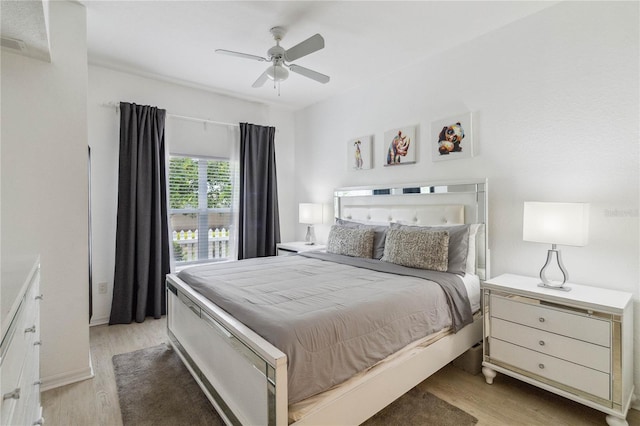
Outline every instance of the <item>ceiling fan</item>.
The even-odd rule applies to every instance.
[[[279,44],[286,32],[284,28],[278,26],[269,29],[277,44],[267,51],[267,58],[263,57],[239,52],[222,49],[215,49],[216,53],[224,54],[264,62],[270,62],[272,63],[258,78],[251,87],[257,88],[263,86],[267,79],[272,79],[274,83],[286,80],[289,75],[289,70],[296,73],[319,82],[325,84],[331,80],[329,76],[301,66],[288,63],[294,61],[309,54],[324,48],[324,39],[320,34],[316,34],[296,45],[286,50]]]

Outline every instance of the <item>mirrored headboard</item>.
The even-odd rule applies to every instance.
[[[385,224],[396,222],[412,225],[433,225],[480,224],[479,230],[476,235],[476,271],[482,280],[489,278],[489,254],[487,225],[488,217],[488,202],[487,179],[452,183],[416,184],[396,184],[361,187],[338,188],[334,192],[334,213],[336,218],[374,224]]]

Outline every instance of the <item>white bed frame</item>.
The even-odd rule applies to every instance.
[[[168,333],[171,343],[210,401],[227,424],[288,425],[287,368],[286,355],[210,301],[192,289],[175,275],[167,275]],[[487,223],[487,180],[478,181],[441,184],[395,185],[384,187],[341,188],[335,191],[335,211],[337,217],[373,223],[386,223],[393,221],[422,224]],[[402,363],[390,363],[388,368],[374,369],[346,391],[316,406],[294,425],[360,424],[464,352],[482,339],[482,319],[478,318],[455,334],[449,334],[426,347],[411,352]],[[488,278],[488,240],[485,224],[477,239],[477,270],[482,279]]]

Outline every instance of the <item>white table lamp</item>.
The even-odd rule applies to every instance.
[[[319,224],[323,222],[323,208],[322,204],[308,203],[299,203],[299,223],[303,224],[307,224],[307,230],[305,238],[306,244],[315,244],[315,234],[313,226],[315,224]]]
[[[570,287],[563,287],[568,279],[568,273],[562,262],[561,253],[555,245],[585,246],[588,241],[589,213],[590,204],[585,203],[525,202],[523,218],[523,240],[527,241],[552,244],[552,248],[548,252],[546,263],[539,272],[542,283],[538,286],[568,291]],[[563,277],[562,282],[554,282],[547,277],[548,269],[554,260],[557,264]]]

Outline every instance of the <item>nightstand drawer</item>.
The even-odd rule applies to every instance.
[[[610,399],[609,385],[610,381],[609,375],[604,373],[547,355],[542,354],[531,350],[496,339],[490,338],[491,358],[511,365],[520,369],[542,377],[579,390],[603,399]]]
[[[491,317],[503,319],[519,323],[523,325],[570,337],[610,348],[610,322],[593,317],[589,317],[538,305],[533,305],[493,294],[491,294]]]
[[[310,244],[303,242],[289,242],[287,243],[279,243],[276,245],[277,251],[277,256],[286,256],[294,254],[301,253],[309,251],[322,251],[326,250],[326,246],[321,244]]]
[[[277,248],[277,256],[287,256],[297,254],[298,252],[293,250],[289,250],[281,248]]]
[[[610,349],[605,347],[540,330],[492,317],[491,328],[491,337],[549,355],[606,373],[610,372]]]

